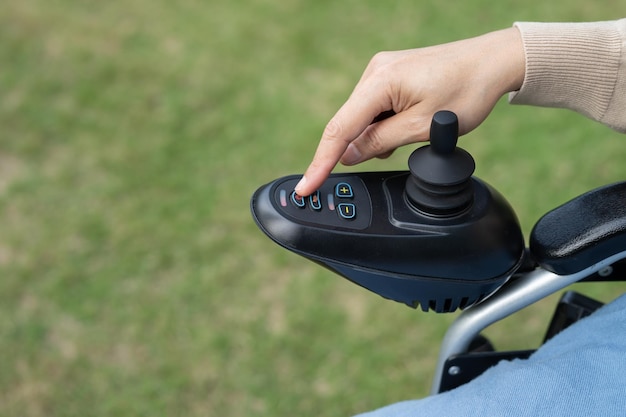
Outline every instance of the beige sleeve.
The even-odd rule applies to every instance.
[[[526,61],[526,70],[524,82],[519,91],[509,93],[509,103],[564,108],[574,110],[621,132],[626,132],[626,19],[613,21],[586,23],[541,23],[519,22],[514,25],[520,30],[524,45]]]

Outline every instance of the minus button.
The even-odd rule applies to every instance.
[[[341,217],[347,220],[353,220],[356,216],[356,207],[354,204],[350,203],[342,203],[338,205],[338,212]]]

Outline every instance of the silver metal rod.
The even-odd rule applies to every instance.
[[[597,272],[602,269],[626,257],[625,251],[605,259],[598,263],[575,274],[560,276],[541,269],[535,270],[508,283],[486,300],[464,311],[452,324],[447,331],[442,343],[431,389],[431,395],[438,394],[442,379],[446,361],[452,356],[467,352],[469,345],[480,332],[492,324],[550,295]]]

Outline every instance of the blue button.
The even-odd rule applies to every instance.
[[[294,191],[291,194],[290,199],[293,204],[297,207],[300,208],[304,208],[305,206],[305,198],[299,195]]]
[[[341,182],[336,185],[335,190],[335,195],[340,198],[352,198],[353,196],[353,191],[351,185],[345,182]]]
[[[320,193],[321,192],[317,191],[316,192],[309,196],[309,200],[311,208],[314,210],[318,211],[322,209],[322,204],[320,198]]]
[[[337,206],[337,210],[340,216],[345,219],[351,220],[355,218],[356,216],[356,208],[354,204],[350,203],[342,203]]]

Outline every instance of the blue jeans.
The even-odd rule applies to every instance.
[[[357,417],[461,416],[493,417],[522,416],[576,417],[581,416],[626,416],[626,294],[586,318],[574,324],[557,335],[540,348],[528,360],[503,361],[471,382],[454,390],[424,399],[400,402]]]

